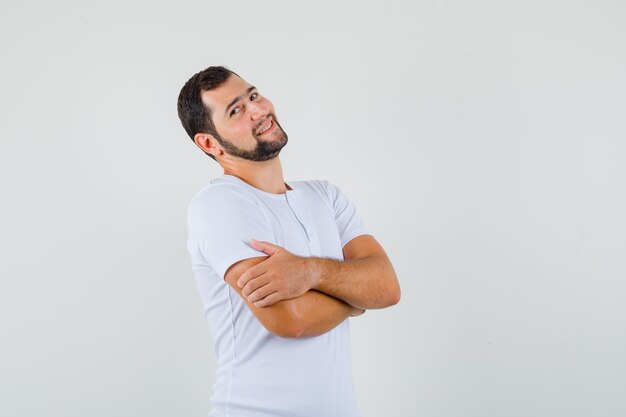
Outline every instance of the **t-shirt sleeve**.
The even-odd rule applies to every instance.
[[[191,201],[188,211],[188,239],[187,246],[189,251],[200,255],[214,270],[223,279],[228,268],[238,261],[254,257],[267,256],[266,254],[253,248],[250,243],[251,239],[262,241],[272,241],[272,234],[267,222],[253,197],[248,194],[243,190],[224,185],[216,185]]]
[[[358,214],[356,208],[338,186],[325,181],[325,183],[332,205],[342,248],[352,239],[360,235],[367,234],[371,234],[365,226]]]

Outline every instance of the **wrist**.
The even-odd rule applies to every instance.
[[[318,289],[323,279],[322,267],[320,258],[308,257],[307,258],[303,258],[306,275],[309,279],[311,289]]]

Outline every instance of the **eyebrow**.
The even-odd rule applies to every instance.
[[[248,88],[245,93],[237,97],[229,103],[229,104],[226,108],[224,115],[227,115],[230,108],[235,105],[235,104],[241,100],[252,91],[256,89],[256,87],[254,86],[252,86]]]

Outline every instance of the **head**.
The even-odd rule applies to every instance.
[[[276,119],[273,104],[259,93],[256,89],[232,71],[221,67],[210,67],[192,76],[182,88],[178,98],[178,114],[182,124],[191,139],[209,156],[220,163],[220,158],[229,157],[241,158],[252,161],[264,161],[276,157],[287,142],[287,136]]]

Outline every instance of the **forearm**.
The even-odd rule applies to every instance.
[[[310,290],[315,290],[343,301],[359,309],[367,310],[387,307],[398,303],[400,298],[400,287],[394,270],[383,248],[371,235],[360,235],[343,246],[343,261],[326,258],[297,256],[278,246],[264,242],[252,241],[256,249],[264,251],[272,256],[242,272],[236,284],[248,302],[257,307],[265,307],[270,306],[282,300],[295,299],[305,294]],[[313,306],[321,310],[319,305]]]
[[[302,296],[277,303],[286,303],[290,311],[289,317],[292,322],[289,326],[290,328],[291,337],[304,337],[317,336],[325,333],[331,330],[344,321],[348,317],[361,314],[363,311],[352,306],[338,299],[314,290],[310,290]]]
[[[360,315],[363,311],[355,308],[340,300],[314,290],[310,290],[297,297],[282,300],[266,307],[258,307],[245,296],[237,282],[238,278],[247,270],[262,261],[265,257],[259,257],[241,261],[233,265],[226,273],[225,280],[230,286],[244,301],[262,325],[271,333],[277,336],[288,338],[315,336],[328,332],[345,320],[348,316]]]
[[[395,304],[399,301],[400,291],[396,276],[391,264],[387,259],[380,257],[368,257],[346,261],[339,261],[334,259],[310,257],[306,259],[308,273],[312,274],[314,284],[312,288],[316,290],[340,299],[355,307],[363,309],[375,309],[387,307]]]

